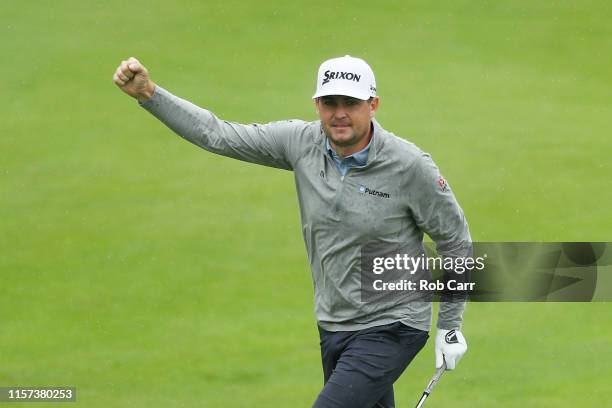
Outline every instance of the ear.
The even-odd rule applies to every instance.
[[[315,109],[317,114],[320,114],[319,109],[320,98],[316,98],[314,99]]]
[[[380,98],[379,96],[375,96],[370,104],[370,117],[373,118],[379,106],[380,102]]]

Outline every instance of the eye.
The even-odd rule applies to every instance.
[[[335,101],[333,99],[329,98],[322,98],[321,101],[323,105],[328,106],[335,106]]]

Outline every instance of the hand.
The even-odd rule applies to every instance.
[[[135,57],[130,57],[129,59],[121,62],[113,77],[114,82],[122,91],[135,98],[140,102],[144,102],[152,97],[155,89],[155,84],[150,80],[148,71]]]
[[[438,329],[435,341],[436,369],[442,366],[444,359],[446,362],[447,370],[453,370],[456,366],[461,358],[467,350],[467,343],[462,333],[458,330],[450,330]]]

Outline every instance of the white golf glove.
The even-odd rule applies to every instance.
[[[458,330],[450,330],[438,329],[435,341],[436,369],[442,366],[444,359],[446,363],[447,370],[453,370],[456,366],[461,358],[467,350],[467,343],[462,333]]]

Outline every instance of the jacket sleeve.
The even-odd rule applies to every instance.
[[[422,153],[412,167],[412,176],[410,180],[410,190],[412,198],[410,204],[412,215],[419,228],[428,235],[435,242],[438,255],[444,258],[472,257],[472,244],[468,226],[466,219],[448,184],[431,158],[428,154]],[[466,296],[449,296],[442,295],[437,323],[437,327],[443,329],[460,329],[466,302]],[[449,278],[449,274],[446,270],[445,280]]]
[[[244,125],[219,119],[211,112],[176,96],[156,85],[154,96],[140,105],[156,117],[181,137],[209,152],[253,163],[282,169],[291,170],[298,154],[296,150],[297,138],[306,127],[308,123],[298,120],[280,121],[261,125],[257,124]]]

